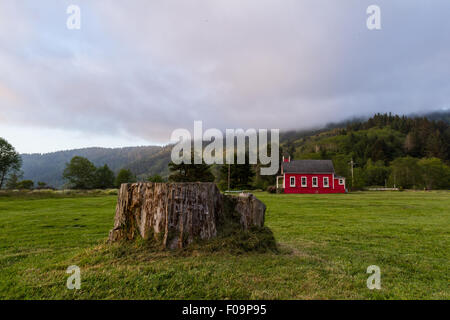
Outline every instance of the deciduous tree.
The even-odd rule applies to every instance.
[[[69,181],[72,188],[79,189],[90,189],[94,187],[95,183],[95,179],[96,167],[87,158],[76,156],[71,159],[70,163],[67,163],[65,169],[63,173],[63,178]]]
[[[27,189],[29,190],[33,189],[34,185],[34,182],[31,180],[22,180],[17,184],[17,188],[20,189]]]
[[[0,189],[2,188],[5,181],[9,173],[14,170],[19,170],[21,166],[21,158],[19,154],[12,145],[2,138],[0,138]]]
[[[117,175],[115,182],[115,184],[118,188],[119,187],[124,183],[131,183],[136,182],[136,178],[134,174],[128,169],[121,169]]]
[[[446,189],[450,188],[450,168],[443,163],[440,159],[436,158],[424,158],[419,161],[418,164],[420,166],[425,187],[429,190],[434,189]]]

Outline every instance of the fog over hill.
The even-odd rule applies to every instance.
[[[149,176],[155,174],[159,174],[165,177],[168,175],[168,164],[170,160],[171,144],[163,147],[159,146],[149,146],[114,148],[104,148],[98,147],[77,149],[41,154],[22,154],[23,165],[22,170],[24,174],[23,178],[32,180],[36,183],[39,181],[45,182],[49,185],[58,188],[64,187],[64,182],[62,174],[66,164],[75,156],[81,156],[87,158],[97,166],[101,166],[106,164],[116,173],[123,168],[129,169],[138,176],[138,180],[144,180]],[[305,148],[311,139],[304,139],[315,136],[323,132],[328,132],[331,136],[335,135],[332,129],[341,128],[345,128],[348,124],[367,121],[365,119],[359,118],[337,123],[331,123],[319,128],[311,130],[293,131],[285,131],[280,134],[280,141],[282,146],[288,151],[290,150],[293,156],[300,156],[299,152]],[[409,117],[425,117],[431,120],[441,120],[450,125],[450,111],[440,111],[426,114],[414,114]]]

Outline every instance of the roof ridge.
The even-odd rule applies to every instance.
[[[333,163],[331,159],[304,159],[300,160],[293,160],[289,162],[283,162],[282,164],[283,168],[283,172],[288,173],[333,173],[335,172]]]

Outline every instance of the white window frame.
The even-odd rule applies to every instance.
[[[330,187],[329,182],[329,177],[323,177],[323,186],[324,188],[328,188]],[[327,181],[327,184],[325,184],[325,181]]]
[[[290,179],[290,187],[295,187],[295,176],[291,176]]]
[[[301,179],[301,187],[307,187],[307,177],[306,176],[302,176]],[[305,183],[303,183],[303,178],[305,181]]]
[[[344,185],[344,179],[340,178],[339,181],[339,185]]]
[[[312,187],[318,187],[318,177],[312,177]],[[316,182],[314,185],[314,178]]]

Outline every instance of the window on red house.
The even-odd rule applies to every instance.
[[[323,186],[325,187],[329,187],[329,178],[328,177],[324,177],[323,180]]]
[[[295,187],[295,177],[290,177],[290,187]]]
[[[307,187],[307,177],[301,177],[301,186],[303,187]]]
[[[314,187],[318,187],[318,178],[317,177],[313,177],[312,180],[312,186]]]

